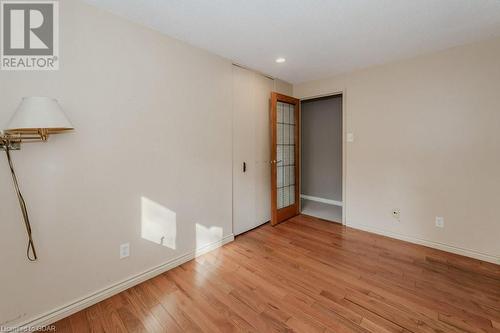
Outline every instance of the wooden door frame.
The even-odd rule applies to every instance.
[[[295,162],[296,166],[295,173],[295,205],[283,208],[278,213],[277,204],[277,167],[275,162],[271,169],[271,223],[273,226],[281,223],[277,221],[284,219],[283,216],[291,217],[300,214],[300,193],[301,191],[300,184],[300,118],[301,120],[300,111],[301,104],[300,100],[286,95],[275,92],[272,92],[271,97],[270,128],[271,126],[271,161],[276,161],[277,151],[277,130],[273,124],[273,119],[277,119],[277,109],[276,111],[277,102],[279,101],[295,105],[297,111],[295,114],[295,140],[296,144],[295,155]]]
[[[300,99],[300,104],[304,101],[322,98],[327,97],[331,97],[341,95],[342,97],[342,225],[347,226],[346,201],[347,201],[346,196],[347,172],[347,150],[346,139],[347,135],[346,116],[346,89],[342,89],[333,92],[324,94],[302,97]],[[299,137],[299,145],[302,145],[301,137]],[[302,151],[300,146],[300,152]],[[301,155],[298,156],[301,158]],[[301,173],[300,178],[301,180]],[[300,122],[301,125],[301,119]]]

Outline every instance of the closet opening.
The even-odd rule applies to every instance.
[[[343,94],[336,94],[323,97],[301,100],[300,143],[300,161],[301,165],[300,178],[300,195],[301,213],[333,222],[344,223],[344,156],[343,151],[344,147],[343,136],[344,127],[343,106]]]

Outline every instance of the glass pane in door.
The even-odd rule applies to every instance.
[[[277,104],[277,154],[276,158],[277,164],[277,208],[280,209],[295,204],[295,153],[296,149],[295,140],[295,105],[278,101]]]

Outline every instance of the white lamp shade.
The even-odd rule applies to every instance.
[[[8,133],[18,133],[35,132],[39,130],[45,130],[49,133],[56,133],[74,129],[72,125],[64,113],[56,99],[45,97],[25,97],[15,112],[9,123],[7,128],[5,131]]]

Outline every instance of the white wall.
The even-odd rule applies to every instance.
[[[72,0],[60,1],[61,41],[61,69],[56,72],[0,72],[0,128],[4,126],[23,96],[44,95],[57,98],[77,129],[74,133],[54,136],[45,144],[28,144],[13,155],[19,177],[31,214],[35,242],[41,259],[36,263],[29,263],[25,257],[26,237],[21,215],[4,156],[0,158],[0,325],[9,326],[23,322],[110,285],[232,234],[232,144],[232,69],[231,62],[129,22],[83,3]],[[131,242],[131,258],[118,260],[119,244]],[[162,229],[169,232],[163,246],[159,244]],[[169,239],[176,227],[176,239]],[[158,219],[171,222],[157,225]]]
[[[382,233],[487,260],[500,263],[500,226],[497,206],[500,201],[500,108],[499,100],[500,74],[500,39],[459,47],[435,54],[368,69],[327,79],[294,85],[294,95],[299,98],[315,96],[345,90],[345,111],[347,119],[347,131],[355,134],[355,142],[347,144],[347,168],[346,205],[347,223],[352,226]],[[437,229],[434,223],[435,216],[444,216],[445,229]],[[390,216],[393,208],[401,209],[401,222],[397,222]]]

